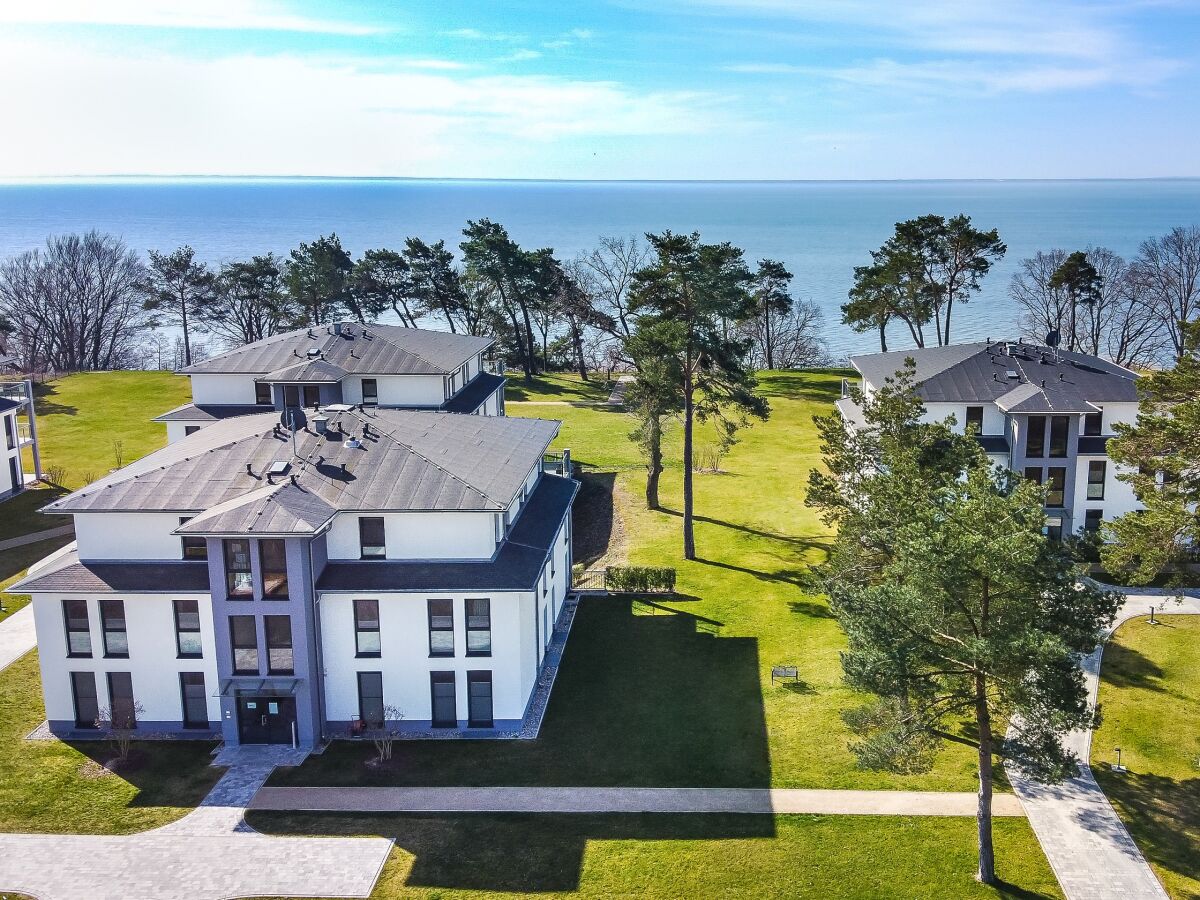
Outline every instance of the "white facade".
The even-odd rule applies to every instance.
[[[410,512],[406,513],[364,514],[384,519],[387,560],[490,559],[497,549],[496,514],[491,512]],[[334,520],[326,537],[329,559],[356,560],[361,556],[358,515],[351,513],[340,513]]]
[[[20,444],[18,438],[17,409],[0,412],[0,500],[23,488],[23,473]]]

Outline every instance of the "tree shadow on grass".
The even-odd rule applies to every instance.
[[[53,415],[75,415],[79,412],[77,407],[61,403],[56,399],[59,393],[57,386],[53,382],[34,384],[34,401],[35,413],[38,417]]]
[[[835,617],[827,604],[806,600],[788,601],[789,609],[794,613],[812,618],[827,619],[834,619]]]
[[[1120,815],[1142,853],[1152,862],[1180,875],[1200,880],[1200,778],[1177,779],[1132,771],[1120,774],[1098,767],[1092,772]]]
[[[858,373],[853,370],[796,370],[775,372],[760,382],[760,392],[768,398],[781,398],[793,400],[809,400],[831,403],[839,397],[841,388],[840,377],[859,378]],[[814,383],[812,376],[813,371],[832,376],[828,380]]]
[[[704,515],[694,514],[693,519],[697,522],[701,522],[738,531],[755,536],[786,543],[799,547],[805,550],[817,550],[828,552],[832,544],[832,539],[826,536],[818,537],[803,537],[787,535],[776,532],[768,531],[713,518]],[[674,517],[682,517],[682,511],[663,506],[658,511]]]
[[[806,590],[810,587],[807,569],[788,569],[773,573],[709,559],[697,556],[695,562],[752,576],[761,581],[787,584]]]
[[[1164,672],[1156,663],[1138,651],[1116,641],[1109,643],[1104,649],[1102,675],[1103,682],[1119,687],[1137,688],[1157,692],[1163,692],[1167,689],[1162,683]]]

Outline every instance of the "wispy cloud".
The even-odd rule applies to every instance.
[[[467,27],[455,29],[445,32],[446,36],[472,41],[516,42],[525,40],[525,36],[516,33],[506,32],[487,32],[474,28]]]
[[[497,62],[516,62],[529,61],[541,58],[543,54],[538,51],[522,48],[504,56],[498,58]]]
[[[38,0],[31,2],[0,2],[0,23],[15,25],[92,25],[181,29],[251,30],[301,32],[362,36],[381,32],[380,28],[350,21],[315,18],[295,14],[282,5],[271,0],[100,0]]]

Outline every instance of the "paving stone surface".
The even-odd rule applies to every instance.
[[[26,606],[9,616],[0,623],[0,670],[5,669],[36,646],[36,636],[33,612],[31,605]]]

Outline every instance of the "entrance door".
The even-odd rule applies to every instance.
[[[242,697],[238,699],[239,739],[242,744],[291,744],[296,716],[295,699],[290,697]]]

